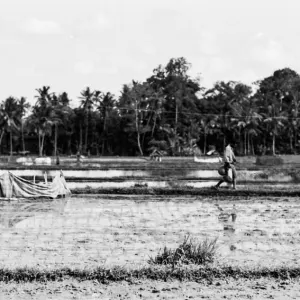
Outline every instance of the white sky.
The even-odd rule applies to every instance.
[[[297,56],[300,52],[300,4],[299,0],[107,0],[0,0],[0,101],[11,95],[17,97],[24,96],[33,104],[36,89],[48,84],[52,91],[58,93],[66,91],[73,100],[73,105],[77,105],[79,93],[87,86],[106,92],[119,93],[123,84],[128,83],[133,79],[140,81],[145,80],[159,64],[165,65],[170,58],[184,56],[192,65],[191,75],[195,76],[201,72],[202,84],[208,88],[217,80],[238,80],[248,83],[270,75],[277,69],[289,67],[300,73],[300,60]]]

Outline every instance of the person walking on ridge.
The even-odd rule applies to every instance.
[[[220,185],[224,182],[231,183],[233,184],[233,189],[236,189],[236,169],[234,165],[235,161],[236,163],[236,158],[232,148],[231,145],[232,144],[228,139],[225,148],[223,157],[224,165],[223,167],[224,171],[223,177],[217,184],[217,185],[212,188],[217,189],[218,189]],[[230,168],[232,171],[232,179],[229,175],[229,172]]]

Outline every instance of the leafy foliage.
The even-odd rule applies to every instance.
[[[233,81],[215,83],[211,89],[205,89],[198,78],[194,78],[189,75],[191,64],[183,57],[170,59],[165,66],[159,65],[148,78],[142,82],[133,81],[123,86],[119,98],[112,94],[87,87],[81,91],[78,98],[81,102],[77,108],[71,108],[71,100],[66,92],[56,95],[47,85],[37,89],[36,102],[28,113],[28,104],[24,98],[9,97],[0,104],[0,149],[2,153],[28,149],[32,152],[41,155],[74,154],[78,152],[87,155],[148,155],[157,150],[173,156],[193,155],[193,146],[197,145],[204,154],[212,147],[221,153],[227,138],[233,139],[236,143],[235,151],[239,155],[291,154],[300,152],[299,128],[300,88],[300,75],[288,68],[277,70],[270,76],[255,82],[253,86]]]

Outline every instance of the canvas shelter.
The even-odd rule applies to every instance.
[[[52,182],[39,183],[35,183],[24,179],[11,173],[10,171],[5,171],[0,177],[1,197],[8,198],[37,198],[41,197],[52,198],[56,198],[59,196],[66,196],[72,194],[68,188],[62,171],[57,172]]]

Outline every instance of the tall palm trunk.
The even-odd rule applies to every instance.
[[[25,147],[24,132],[24,128],[22,120],[21,123],[21,132],[22,146],[22,151],[25,152]]]
[[[261,154],[265,155],[266,153],[266,134],[264,134],[263,145],[263,153]]]
[[[247,143],[248,145],[248,155],[252,154],[251,153],[250,140],[250,133],[248,133]]]
[[[255,155],[255,151],[253,139],[253,137],[251,134],[251,143],[252,153],[253,157]]]
[[[154,120],[151,132],[151,138],[153,138],[154,132],[156,126],[157,116],[155,112]]]
[[[2,144],[2,140],[5,132],[4,129],[2,129],[0,137],[0,147]],[[2,152],[2,151],[1,150],[1,152]]]
[[[54,139],[54,156],[57,156],[57,143],[58,129],[58,125],[59,124],[55,123]]]
[[[141,146],[140,138],[140,134],[138,120],[138,114],[137,101],[135,98],[135,123],[137,134],[137,140],[138,146],[141,156],[143,156],[143,152]]]
[[[12,133],[12,129],[10,129],[10,160],[12,158],[13,154],[13,144]]]
[[[244,155],[247,155],[247,133],[245,129],[244,132]]]
[[[43,133],[39,133],[39,156],[41,156],[42,158],[43,154],[43,147],[44,139],[44,135]]]
[[[294,145],[296,152],[297,150],[297,128],[295,128],[294,133]]]
[[[241,136],[241,127],[238,127],[238,139],[239,153],[243,153],[243,144]]]
[[[178,118],[178,105],[176,99],[175,100],[175,134],[177,134]],[[176,144],[175,147],[175,151],[178,152],[179,150],[179,145]]]
[[[175,130],[177,133],[178,118],[178,105],[176,99],[175,101]]]
[[[203,152],[204,156],[206,153],[207,143],[207,139],[206,128],[204,128],[204,143]]]
[[[38,137],[39,151],[39,156],[42,156],[41,151],[41,138],[40,129],[38,133]]]
[[[96,150],[96,155],[97,157],[100,156],[100,146],[99,145],[100,143],[101,142],[97,143]],[[99,139],[98,140],[99,142]]]
[[[275,146],[276,142],[276,137],[274,133],[273,132],[272,145],[272,149],[273,155],[276,155],[276,151],[275,148],[276,144]]]
[[[105,141],[104,137],[106,137],[106,120],[107,118],[106,113],[105,111],[104,118],[103,130],[102,139],[102,148],[101,153],[102,157],[104,155],[105,147]]]
[[[290,149],[291,153],[293,153],[293,149],[294,151],[293,146],[293,138],[292,134],[289,135],[290,139]]]
[[[45,135],[45,133],[42,134],[41,143],[40,156],[43,156],[43,150]]]
[[[79,140],[79,147],[81,153],[83,149],[83,136],[82,123],[80,123],[80,127]]]
[[[86,124],[85,129],[85,139],[84,150],[85,154],[87,151],[88,137],[88,121],[87,119],[85,126]]]
[[[71,148],[71,135],[68,135],[67,149],[67,153],[70,155],[71,155],[71,151],[72,153]]]
[[[149,125],[152,118],[153,118],[153,114],[151,114],[149,118],[148,117],[146,127],[151,127]],[[144,132],[142,140],[142,142],[141,145],[142,143],[142,148],[144,148],[144,143],[147,132]]]
[[[43,154],[43,150],[44,142],[45,134],[42,130],[42,133],[40,129],[38,133],[39,150],[39,156],[41,156],[42,158]]]

